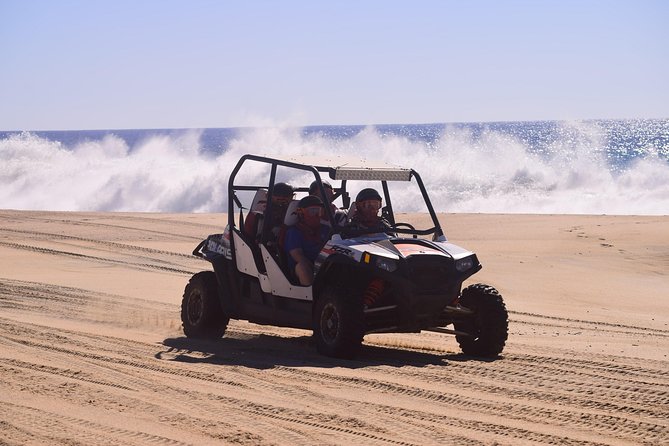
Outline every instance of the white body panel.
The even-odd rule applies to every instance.
[[[257,268],[255,264],[251,249],[242,239],[237,233],[233,231],[232,234],[234,238],[235,253],[235,260],[239,271],[246,274],[256,277],[259,276]]]
[[[294,285],[287,280],[283,272],[265,246],[261,245],[261,251],[267,274],[267,275],[259,274],[262,291],[267,293],[271,293],[272,295],[311,301],[313,299],[311,286],[300,286]]]

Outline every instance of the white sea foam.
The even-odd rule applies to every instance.
[[[413,168],[420,173],[437,211],[444,212],[560,213],[669,215],[669,164],[653,154],[637,161],[621,172],[612,172],[605,157],[601,132],[582,123],[564,124],[567,137],[559,139],[541,154],[532,153],[523,143],[506,134],[488,130],[475,137],[467,129],[446,127],[439,140],[428,143],[412,141],[404,137],[383,135],[370,126],[351,138],[336,139],[317,134],[305,136],[299,128],[267,128],[242,130],[224,153],[215,156],[201,148],[201,131],[185,131],[177,134],[150,137],[130,147],[112,132],[102,139],[89,141],[70,147],[29,133],[15,134],[0,140],[0,207],[17,209],[187,212],[218,212],[227,210],[227,179],[237,160],[244,152],[272,155],[301,154],[351,154]],[[395,209],[401,211],[424,211],[417,204],[417,188],[399,188],[394,196]],[[245,180],[259,184],[266,182],[264,170],[247,172]],[[283,179],[298,184],[310,181],[305,176]],[[358,186],[350,184],[353,195]]]

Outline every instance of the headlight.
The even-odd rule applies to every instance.
[[[375,262],[377,268],[390,272],[394,272],[398,268],[398,264],[395,260],[382,257],[377,257]]]
[[[474,266],[473,257],[467,257],[457,260],[456,259],[455,266],[456,270],[460,272],[464,272],[470,269]]]
[[[364,251],[361,261],[367,264],[372,264],[376,267],[384,271],[393,272],[397,270],[398,264],[396,260],[384,257],[376,256]]]

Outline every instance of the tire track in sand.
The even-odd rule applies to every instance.
[[[45,238],[49,240],[58,240],[77,241],[89,243],[98,246],[108,247],[131,252],[140,252],[150,254],[156,254],[182,258],[193,259],[200,260],[191,254],[187,254],[138,246],[115,242],[69,235],[53,233],[21,230],[15,229],[0,228],[0,232],[7,232],[15,234],[20,234],[29,237],[36,236],[40,238]]]
[[[565,399],[552,393],[519,391],[519,386],[526,386],[539,376],[554,375],[544,370],[536,372],[536,363],[557,364],[561,371],[572,369],[579,370],[580,376],[593,379],[582,371],[587,364],[590,374],[597,372],[599,376],[613,381],[620,380],[616,375],[629,373],[627,368],[594,361],[567,361],[563,358],[553,358],[527,355],[518,360],[512,355],[507,359],[495,362],[494,374],[505,377],[514,377],[516,381],[493,386],[489,384],[461,384],[462,387],[472,389],[478,386],[480,392],[501,395],[510,400],[533,397],[537,400],[556,401],[563,406],[577,406],[579,411],[554,410],[550,409],[537,410],[536,406],[525,404],[500,404],[495,401],[465,398],[457,394],[422,389],[418,387],[396,384],[387,380],[365,380],[361,378],[350,379],[324,374],[307,373],[308,380],[312,382],[317,378],[324,386],[335,381],[346,387],[357,386],[375,393],[382,393],[461,407],[488,415],[508,417],[531,423],[544,423],[549,420],[561,426],[573,425],[581,427],[593,426],[598,431],[635,438],[646,441],[649,435],[639,435],[639,429],[650,432],[659,431],[651,440],[665,436],[664,426],[649,424],[637,424],[636,429],[628,426],[629,422],[623,417],[613,417],[596,413],[592,414],[584,413],[585,409],[606,411],[612,409],[615,401],[604,408],[594,403],[589,406],[576,398]],[[164,367],[148,366],[141,361],[131,361],[127,359],[121,360],[102,355],[81,354],[70,349],[62,349],[58,352],[80,355],[98,363],[128,366],[168,374]],[[458,374],[483,380],[491,378],[486,368],[478,362],[458,362]],[[274,366],[275,375],[280,376],[288,371],[287,383],[305,379],[304,370]],[[23,334],[13,341],[44,349],[54,348],[47,343],[42,344],[25,340],[37,336],[36,329],[33,333]],[[427,373],[428,381],[453,380],[450,376],[435,372]],[[190,379],[204,380],[211,379],[194,370],[185,375]],[[646,376],[654,375],[658,371],[638,367],[633,372],[643,371]],[[570,383],[560,378],[555,378],[555,388],[561,388]],[[398,378],[410,378],[415,381],[417,377],[399,373]],[[322,394],[314,394],[311,398],[315,400],[322,398]],[[242,403],[236,400],[229,403],[234,406]],[[578,382],[578,378],[570,378],[571,383]],[[218,381],[213,380],[219,384],[231,384]],[[625,408],[623,401],[618,408]],[[299,397],[309,396],[302,392]],[[177,376],[185,376],[180,371]],[[639,386],[645,383],[632,383]],[[629,411],[634,412],[638,408],[633,408]],[[303,376],[295,378],[296,373]],[[608,398],[612,395],[603,395]]]
[[[189,443],[188,436],[245,444],[303,444],[326,443],[404,444],[514,444],[526,443],[588,445],[669,444],[667,429],[667,389],[669,382],[666,361],[645,361],[613,355],[576,356],[566,348],[539,348],[522,350],[511,343],[501,360],[486,362],[448,353],[457,344],[436,342],[429,349],[430,335],[418,335],[404,345],[369,337],[358,361],[340,361],[319,357],[303,335],[277,328],[231,323],[225,339],[207,344],[190,340],[168,344],[163,339],[176,331],[141,319],[127,320],[131,313],[152,314],[160,320],[178,320],[178,306],[182,289],[176,290],[173,304],[131,299],[78,289],[0,279],[0,389],[15,400],[0,400],[0,429],[18,438],[41,444],[63,441],[59,434],[49,437],[49,428],[60,423],[80,443],[169,444]],[[49,395],[74,406],[83,406],[91,398],[90,409],[98,414],[142,420],[183,433],[161,435],[141,427],[120,429],[119,425],[92,426],[87,416],[67,414],[71,419],[60,419],[29,402]],[[554,326],[560,329],[602,329],[613,336],[637,335],[666,338],[666,330],[645,331],[639,327],[512,312],[512,323]],[[185,271],[191,268],[177,264],[188,256],[138,249],[122,243],[93,241],[75,232],[73,238],[56,239],[64,245],[83,243],[132,257],[115,259],[135,264],[154,263]],[[108,311],[100,320],[76,308],[87,306]],[[77,249],[49,245],[53,250],[76,253]],[[47,231],[24,237],[54,237]],[[133,225],[129,224],[102,226],[115,230]],[[152,234],[171,237],[162,227]],[[19,241],[15,244],[30,246],[38,243]],[[144,231],[133,227],[133,238]],[[104,260],[108,255],[90,255]]]
[[[11,420],[3,421],[9,428],[23,433],[22,438],[18,436],[17,440],[42,440],[48,443],[56,443],[71,444],[72,432],[76,432],[78,441],[87,444],[108,444],[113,439],[112,444],[128,444],[132,445],[139,444],[173,445],[177,446],[190,444],[162,436],[149,434],[145,432],[115,427],[84,419],[0,400],[0,406],[3,412],[12,414]]]
[[[588,330],[600,332],[628,335],[637,335],[650,336],[669,337],[669,330],[613,323],[608,323],[604,322],[544,315],[539,314],[514,311],[509,311],[512,323],[517,324],[535,325],[544,327],[567,328],[574,330]],[[521,318],[511,317],[513,316],[520,316]]]
[[[5,246],[10,248],[51,255],[68,257],[91,261],[128,267],[139,270],[156,270],[187,275],[191,275],[196,272],[173,267],[149,264],[150,263],[137,263],[108,258],[88,255],[79,253],[51,249],[22,244],[5,242],[0,242],[0,246]]]

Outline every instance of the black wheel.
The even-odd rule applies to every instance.
[[[222,310],[218,294],[218,286],[215,273],[210,271],[204,271],[193,275],[185,288],[181,308],[181,316],[184,332],[187,337],[214,339],[222,337],[227,327],[229,318]]]
[[[466,287],[462,292],[459,300],[460,305],[474,311],[473,316],[454,321],[455,329],[469,334],[469,336],[463,335],[456,335],[456,339],[464,353],[468,355],[486,357],[497,357],[502,351],[508,336],[508,315],[502,297],[496,289],[484,284],[477,284]]]
[[[364,320],[362,302],[360,298],[353,293],[347,293],[342,290],[329,288],[324,290],[316,304],[314,312],[314,336],[316,340],[317,350],[323,355],[348,359],[355,357],[359,350],[364,336]]]

